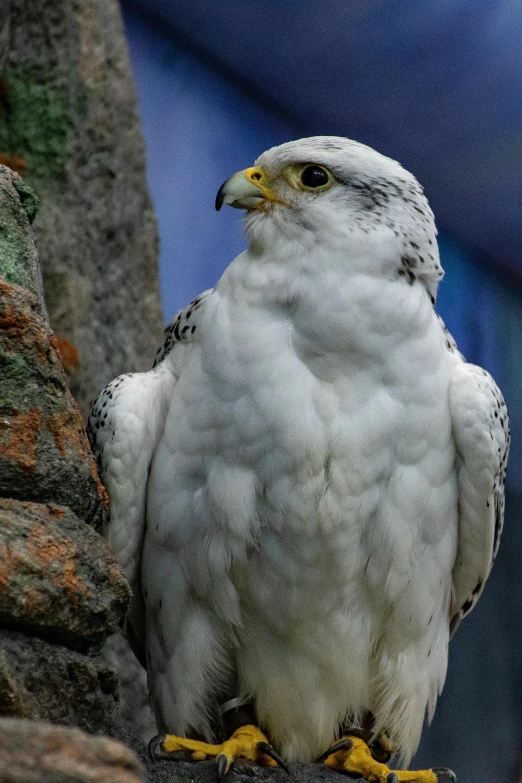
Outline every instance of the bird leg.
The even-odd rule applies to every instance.
[[[191,760],[196,761],[212,758],[217,758],[218,781],[222,782],[231,765],[236,758],[242,757],[266,766],[280,766],[288,772],[286,765],[269,743],[264,733],[256,726],[249,724],[241,726],[235,730],[230,738],[221,744],[214,745],[173,735],[164,735],[154,738],[149,745],[149,750],[153,759],[159,758],[164,759],[177,752],[186,752]],[[157,753],[158,745],[163,753]]]
[[[385,764],[381,763],[374,758],[367,743],[358,736],[346,734],[341,740],[330,748],[319,760],[324,762],[327,766],[337,771],[359,776],[373,783],[438,783],[444,779],[455,782],[457,777],[449,769],[432,769],[416,771],[400,770],[392,770]]]

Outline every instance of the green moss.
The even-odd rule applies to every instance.
[[[34,279],[34,262],[28,249],[26,236],[16,226],[13,231],[10,226],[1,224],[2,210],[0,205],[0,277],[7,281],[24,287],[36,294],[36,287]]]
[[[33,377],[33,373],[31,368],[23,357],[15,353],[6,353],[0,349],[0,372],[2,376],[2,392],[0,400],[0,406],[3,411],[25,409],[31,406],[27,404],[28,397],[30,399],[36,398],[38,390]]]
[[[40,201],[32,189],[22,180],[15,180],[13,184],[17,191],[23,208],[26,214],[30,224],[32,224],[40,206]]]
[[[54,179],[63,172],[69,155],[67,145],[70,126],[69,108],[65,99],[56,91],[43,84],[33,82],[19,75],[16,70],[12,69],[6,73],[8,89],[0,123],[0,152],[24,158],[27,168],[27,173],[31,180],[45,182]]]

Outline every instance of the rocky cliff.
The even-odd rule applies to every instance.
[[[119,733],[117,677],[101,654],[102,645],[124,618],[129,598],[129,587],[112,551],[97,532],[107,511],[106,495],[99,481],[78,408],[70,393],[43,303],[32,227],[37,201],[18,175],[0,165],[0,374],[2,381],[0,396],[0,715],[79,727],[93,733]],[[20,744],[28,730],[23,723],[0,723],[0,745],[20,729]],[[40,723],[30,728],[36,738],[42,736]],[[27,759],[35,752],[36,742],[25,748]]]
[[[42,201],[35,222],[47,307],[68,370],[71,389],[84,418],[93,399],[108,381],[120,373],[148,368],[162,334],[162,320],[157,272],[157,237],[155,220],[146,185],[144,148],[125,38],[117,0],[4,0],[0,5],[0,159],[20,172]]]

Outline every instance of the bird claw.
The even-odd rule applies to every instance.
[[[224,780],[230,766],[229,758],[224,754],[220,754],[217,758],[217,775],[218,783],[223,783]]]
[[[335,753],[341,750],[351,750],[353,747],[353,741],[348,738],[344,738],[339,741],[333,745],[324,753],[317,759],[317,763],[321,763]]]
[[[266,736],[254,725],[245,725],[236,730],[230,739],[220,745],[212,745],[195,740],[164,734],[153,737],[149,743],[149,755],[154,762],[165,759],[177,761],[184,757],[192,761],[197,761],[212,757],[216,759],[218,783],[223,783],[232,764],[236,758],[243,757],[255,762],[273,765],[278,765],[289,775],[289,769],[274,748],[266,740]]]
[[[166,734],[160,734],[153,737],[148,744],[148,748],[149,756],[153,763],[164,760],[178,762],[184,760],[198,760],[204,756],[198,756],[198,749],[187,747],[180,747],[173,750],[167,750],[163,747],[163,743],[170,737]]]
[[[266,755],[270,758],[290,776],[290,770],[281,757],[269,743],[262,741],[257,743],[257,750],[264,755]]]
[[[273,747],[267,741],[258,741],[255,746],[257,754],[267,756],[271,759],[288,774],[291,774],[287,766]],[[225,753],[221,753],[217,758],[217,773],[218,783],[224,783],[225,777],[229,770],[231,765],[236,757],[227,756]]]
[[[149,756],[152,762],[155,764],[160,756],[158,753],[158,748],[164,740],[167,735],[163,734],[161,735],[156,735],[152,737],[148,744],[148,750]]]
[[[355,734],[344,737],[337,743],[330,747],[317,761],[324,761],[328,767],[339,772],[381,783],[442,783],[444,778],[452,783],[456,783],[456,777],[451,770],[444,768],[421,770],[391,770],[384,764],[378,761],[372,756],[371,749],[364,740]]]
[[[269,743],[262,741],[257,743],[256,749],[260,754],[265,755],[270,758],[288,774],[291,774],[287,766],[279,755]],[[229,758],[226,754],[222,753],[217,757],[217,775],[218,783],[223,783],[232,763],[236,759]]]

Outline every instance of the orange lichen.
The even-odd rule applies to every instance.
[[[11,569],[9,565],[9,561],[11,560],[11,551],[4,542],[0,542],[0,587],[4,588],[7,586]]]
[[[85,454],[79,432],[78,427],[78,423],[72,411],[68,409],[64,409],[54,416],[46,420],[46,427],[52,433],[56,447],[62,457],[66,455],[65,448],[67,445],[71,448],[76,451],[85,459]]]
[[[36,407],[26,413],[13,415],[0,420],[0,450],[4,458],[14,460],[22,471],[30,473],[36,469],[39,432],[42,420],[42,408]]]
[[[59,355],[63,368],[67,371],[78,369],[79,365],[78,351],[74,345],[64,338],[54,334],[52,341],[53,347],[55,347]]]
[[[88,595],[91,591],[82,579],[78,577],[76,563],[78,552],[77,546],[71,538],[64,538],[58,539],[50,536],[48,530],[40,524],[36,523],[31,529],[27,539],[27,545],[32,554],[40,561],[44,571],[48,573],[53,585],[67,593],[73,602],[80,592]]]
[[[4,282],[0,285],[0,295],[3,300],[3,304],[0,308],[0,328],[5,329],[10,331],[12,337],[20,337],[24,335],[31,326],[31,318],[29,314],[25,312],[20,312],[19,308],[12,303],[6,300],[7,296],[12,295],[12,287]]]
[[[0,332],[6,332],[2,336],[3,350],[10,352],[20,352],[21,345],[25,346],[28,355],[33,355],[40,364],[49,360],[49,331],[45,322],[35,311],[37,303],[36,297],[27,290],[23,290],[23,297],[20,296],[20,290],[17,286],[8,283],[4,280],[0,280]]]
[[[77,575],[77,567],[78,547],[72,539],[65,537],[57,537],[43,524],[38,522],[33,524],[26,538],[20,538],[14,548],[0,541],[0,588],[7,590],[15,574],[29,570],[33,571],[37,563],[41,571],[48,576],[53,586],[67,594],[72,602],[76,602],[80,594],[91,595],[93,590]],[[25,608],[29,616],[34,616],[41,608],[42,602],[47,600],[44,593],[35,588],[35,583],[24,588],[24,600]]]
[[[106,511],[110,510],[109,509],[109,500],[107,492],[99,477],[97,469],[95,462],[92,457],[89,462],[91,473],[95,481],[99,495]]]
[[[24,587],[24,602],[25,610],[28,616],[31,617],[35,615],[40,611],[41,605],[41,593],[40,595],[33,589],[29,587]]]
[[[75,450],[83,461],[87,462],[88,466],[97,488],[99,496],[106,510],[110,507],[106,491],[99,478],[96,466],[81,419],[77,406],[69,392],[68,394],[69,401],[71,406],[69,410],[65,410],[53,417],[47,420],[46,425],[53,435],[56,447],[61,456],[65,456],[65,446],[68,445]]]
[[[4,542],[0,542],[0,587],[5,595],[16,574],[27,570],[27,553],[23,551],[17,551]],[[27,616],[33,617],[41,611],[42,605],[42,594],[32,586],[26,585],[23,589],[23,602]],[[18,543],[19,548],[23,540],[21,538]]]
[[[58,354],[54,355],[55,351],[49,350],[52,343],[52,335],[44,320],[33,316],[33,320],[31,334],[31,348],[34,349],[36,361],[42,364],[48,363],[53,364],[53,359],[61,367]]]
[[[0,277],[0,297],[2,300],[8,298],[13,298],[21,293],[24,299],[23,305],[30,308],[37,308],[38,304],[38,299],[36,295],[27,289],[21,287],[13,283],[11,283]]]
[[[0,278],[0,328],[8,331],[7,340],[14,338],[23,339],[30,348],[36,347],[39,354],[39,359],[46,359],[49,348],[49,342],[51,334],[44,319],[37,313],[38,303],[37,297],[31,292]]]
[[[27,166],[26,161],[20,157],[0,153],[0,164],[6,166],[12,170],[20,174],[25,173]]]

